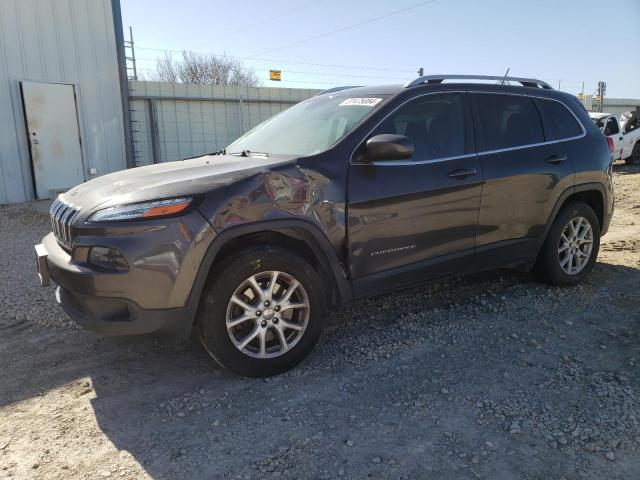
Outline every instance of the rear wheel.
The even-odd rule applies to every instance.
[[[640,165],[640,142],[637,142],[634,146],[632,153],[629,157],[625,159],[626,164],[629,165]]]
[[[575,202],[564,207],[559,213],[550,230],[547,238],[540,252],[533,272],[539,279],[554,285],[574,285],[583,280],[595,263],[599,249],[600,239],[600,227],[598,219],[594,211],[588,204],[581,202]]]
[[[214,276],[206,287],[198,317],[198,331],[201,342],[209,354],[227,369],[244,376],[263,377],[279,374],[294,367],[309,354],[317,342],[325,324],[326,304],[322,281],[318,274],[305,259],[291,252],[275,247],[259,247],[234,254]]]

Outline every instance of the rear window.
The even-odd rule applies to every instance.
[[[475,102],[477,106],[480,119],[480,132],[484,141],[484,150],[493,150],[523,146],[544,142],[544,136],[540,117],[532,98],[516,95],[488,94],[474,94]]]
[[[537,103],[545,122],[545,126],[549,129],[552,137],[557,140],[565,139],[578,136],[582,134],[582,129],[573,115],[564,105],[557,101],[537,99]]]

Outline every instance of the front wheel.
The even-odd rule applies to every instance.
[[[534,267],[533,272],[539,279],[548,283],[561,286],[577,284],[583,280],[595,263],[599,249],[600,241],[600,224],[594,211],[588,204],[581,202],[575,202],[566,206],[560,211],[551,228]]]
[[[249,249],[233,255],[222,268],[214,273],[205,290],[197,320],[198,333],[202,344],[209,354],[224,367],[237,374],[254,377],[265,377],[275,375],[291,369],[306,357],[317,343],[325,323],[326,303],[323,285],[319,275],[305,259],[294,253],[280,248],[267,246]]]

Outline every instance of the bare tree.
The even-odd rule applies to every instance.
[[[151,74],[150,76],[152,80],[162,81],[169,82],[178,82],[178,74],[173,60],[170,53],[165,52],[164,57],[157,59],[156,64],[156,72]]]
[[[155,72],[150,75],[151,80],[192,84],[235,85],[254,87],[259,86],[260,82],[253,69],[245,66],[237,59],[226,55],[200,54],[189,51],[182,51],[182,61],[175,61],[169,52],[165,56],[157,59]]]

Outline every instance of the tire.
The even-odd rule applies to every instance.
[[[206,351],[223,367],[239,375],[251,377],[266,377],[276,375],[291,369],[303,360],[312,350],[318,341],[325,325],[326,315],[326,296],[321,278],[311,265],[301,256],[278,247],[263,246],[248,249],[234,254],[213,272],[205,288],[196,322],[198,335]],[[273,295],[269,292],[273,284]]]
[[[536,277],[540,280],[553,285],[562,286],[574,285],[581,282],[593,267],[596,260],[600,244],[600,224],[594,210],[587,204],[583,202],[573,202],[562,208],[557,216],[539,253],[533,272]],[[591,234],[583,233],[587,231],[586,222],[591,229]],[[587,235],[583,241],[579,240],[580,235]],[[577,237],[573,238],[575,228],[577,231]],[[574,228],[569,226],[572,221]],[[578,218],[582,220],[578,224]],[[567,256],[571,257],[567,262]],[[589,239],[591,243],[589,249]]]
[[[640,165],[640,142],[637,142],[634,146],[634,147],[631,154],[628,158],[625,159],[625,163],[628,165]]]

